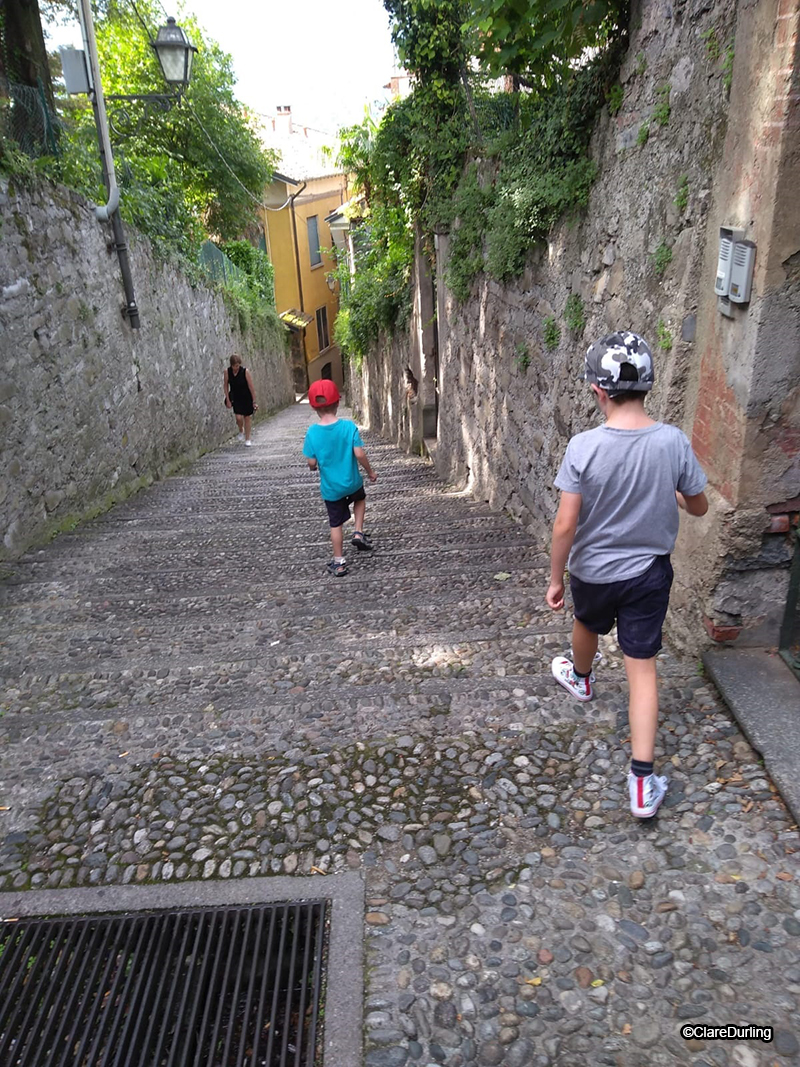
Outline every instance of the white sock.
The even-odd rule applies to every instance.
[[[339,557],[334,557],[334,561],[338,564],[345,563],[347,559],[343,556]]]

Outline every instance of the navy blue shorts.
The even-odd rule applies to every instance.
[[[352,494],[335,501],[324,501],[328,513],[330,526],[333,528],[341,526],[349,520],[351,514],[350,509],[350,505],[354,503],[365,499],[365,491],[363,486]]]
[[[619,645],[625,655],[638,659],[651,659],[662,648],[662,629],[668,606],[673,573],[669,555],[657,556],[647,571],[633,578],[604,584],[585,582],[575,577],[570,578],[575,617],[592,633],[608,634],[616,622]]]

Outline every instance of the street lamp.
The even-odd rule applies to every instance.
[[[166,81],[175,91],[169,94],[141,94],[104,96],[102,86],[90,0],[79,0],[78,13],[85,47],[83,53],[72,51],[71,57],[62,49],[62,58],[68,93],[87,92],[93,105],[105,182],[108,193],[108,203],[95,207],[98,220],[110,222],[114,238],[113,244],[118,256],[125,294],[124,314],[133,329],[139,328],[139,312],[135,298],[126,242],[118,209],[119,197],[105,105],[106,101],[144,101],[146,113],[151,103],[167,111],[181,100],[182,91],[188,86],[194,53],[198,50],[190,43],[184,31],[169,17],[166,25],[159,29],[156,40],[150,42],[156,53]]]
[[[166,94],[151,93],[139,94],[110,94],[105,97],[106,101],[119,102],[135,101],[145,104],[144,119],[148,119],[150,106],[166,112],[181,101],[182,95],[188,86],[191,76],[193,58],[198,49],[191,44],[184,30],[177,25],[174,18],[168,17],[166,25],[159,28],[156,39],[149,42],[155,52],[165,80],[173,92]],[[124,118],[128,118],[125,108],[121,109]],[[112,128],[116,125],[112,118]]]
[[[164,77],[168,84],[177,87],[179,92],[187,87],[190,80],[193,57],[197,49],[192,45],[183,29],[177,26],[174,18],[168,17],[166,26],[160,27],[155,41],[152,46],[156,52]]]

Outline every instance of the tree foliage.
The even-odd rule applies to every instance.
[[[274,276],[274,269],[265,251],[255,247],[249,242],[245,240],[229,241],[222,246],[222,250],[235,265],[245,272],[248,277],[249,284],[257,298],[270,306],[275,307]]]
[[[201,241],[210,236],[222,241],[236,239],[257,221],[257,210],[276,160],[261,146],[253,118],[235,97],[232,61],[214,41],[205,39],[193,16],[185,16],[180,22],[197,49],[189,88],[182,103],[169,111],[157,111],[143,120],[142,104],[108,105],[123,216],[163,248],[193,257]],[[167,90],[147,33],[129,4],[110,0],[97,12],[96,31],[105,94],[165,93]],[[91,106],[76,97],[64,105],[69,117],[67,144],[57,175],[92,198],[100,197],[102,185]],[[156,0],[139,0],[137,7],[153,38],[164,17]]]
[[[500,0],[471,0],[465,27],[473,32],[477,41],[477,58],[486,72],[493,76],[508,74],[519,76],[530,85],[552,84],[588,49],[603,47],[626,27],[629,13],[629,0]]]
[[[589,153],[591,133],[618,70],[627,22],[628,0],[395,0],[383,0],[393,19],[393,36],[400,58],[413,77],[412,95],[388,107],[379,124],[346,129],[341,162],[356,173],[367,200],[369,222],[361,234],[353,286],[343,290],[342,310],[336,325],[337,341],[360,361],[379,334],[407,316],[410,306],[410,275],[415,233],[423,237],[446,230],[452,236],[446,283],[457,299],[467,299],[475,278],[482,270],[503,281],[521,273],[531,249],[559,218],[586,205],[597,167]],[[498,92],[487,80],[509,73],[523,92]]]

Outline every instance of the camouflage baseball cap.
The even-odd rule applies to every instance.
[[[652,353],[646,341],[639,334],[620,330],[593,343],[586,353],[585,362],[584,380],[597,385],[612,396],[626,391],[646,392],[652,389],[654,381]],[[629,364],[638,376],[633,380],[625,380],[633,376],[631,371],[625,371],[625,378],[620,377],[623,364]]]

